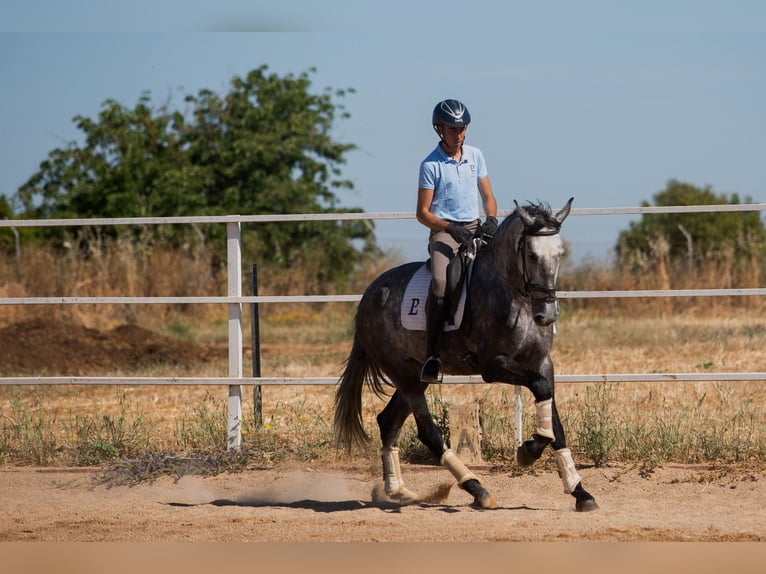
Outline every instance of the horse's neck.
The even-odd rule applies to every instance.
[[[524,282],[523,273],[519,267],[520,258],[518,253],[519,237],[523,229],[521,222],[517,222],[521,229],[513,225],[506,226],[502,233],[498,233],[489,245],[482,249],[477,256],[477,260],[481,259],[499,275],[507,285],[521,292]]]

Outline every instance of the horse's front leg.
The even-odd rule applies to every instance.
[[[517,450],[516,457],[518,465],[525,467],[531,465],[540,458],[546,446],[554,442],[554,450],[556,446],[556,436],[561,437],[558,442],[563,443],[563,429],[560,424],[557,413],[554,417],[555,409],[553,397],[553,388],[548,379],[539,373],[522,368],[507,355],[497,355],[485,365],[481,372],[483,379],[488,382],[502,382],[520,385],[530,390],[535,398],[535,429],[531,439],[522,443]]]
[[[519,446],[516,454],[517,462],[522,466],[529,466],[540,458],[545,447],[551,445],[553,449],[559,475],[562,481],[565,493],[570,494],[576,499],[576,511],[590,511],[598,508],[594,498],[583,488],[580,475],[577,471],[569,449],[566,445],[565,434],[557,410],[553,395],[553,369],[550,360],[546,361],[542,368],[548,377],[520,367],[507,355],[497,355],[482,371],[482,376],[486,382],[496,381],[523,385],[531,391],[535,399],[535,430],[531,439],[526,441]]]
[[[573,496],[576,501],[576,511],[589,511],[599,509],[593,496],[584,489],[581,478],[576,469],[570,450],[567,446],[563,427],[554,401],[552,405],[552,421],[555,437],[551,445],[554,450],[554,458],[556,462],[558,472],[564,487],[564,492]]]
[[[535,407],[535,429],[531,439],[523,442],[518,448],[516,454],[516,459],[518,464],[523,467],[530,466],[540,458],[546,446],[555,442],[555,434],[553,428],[553,399],[551,398],[540,400],[536,398]]]

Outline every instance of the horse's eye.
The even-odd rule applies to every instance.
[[[528,257],[531,262],[535,262],[539,261],[540,258],[539,257],[536,253],[532,252],[530,252]]]

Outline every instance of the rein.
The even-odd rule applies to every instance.
[[[552,236],[560,234],[560,229],[556,228],[551,228],[547,229],[543,228],[530,232],[525,227],[519,237],[516,250],[521,256],[522,260],[522,270],[523,288],[522,295],[528,297],[534,301],[541,301],[552,303],[557,301],[556,295],[557,287],[550,288],[530,281],[527,263],[527,240],[529,237],[542,236]],[[497,269],[491,260],[485,261],[487,268],[491,269],[499,279],[510,286],[512,285],[506,276]],[[474,238],[473,246],[467,248],[472,250],[474,257],[481,245],[476,243]]]

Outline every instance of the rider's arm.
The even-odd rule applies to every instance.
[[[430,208],[434,194],[434,189],[418,188],[418,198],[416,212],[417,221],[434,231],[445,231],[448,223],[431,213]]]
[[[478,186],[482,201],[484,211],[486,216],[497,217],[497,206],[496,201],[488,175],[478,180]]]

